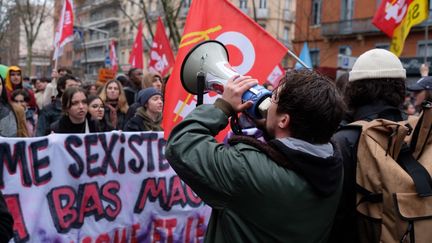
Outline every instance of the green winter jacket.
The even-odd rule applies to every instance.
[[[282,141],[275,141],[274,146],[284,154],[283,158],[293,161],[300,174],[279,165],[256,147],[240,143],[229,147],[216,141],[214,137],[220,131],[225,128],[228,122],[228,116],[220,109],[212,105],[201,105],[192,112],[179,124],[171,131],[166,150],[166,157],[173,168],[182,179],[213,209],[206,233],[205,242],[280,242],[289,243],[325,242],[330,231],[340,195],[342,178],[342,162],[333,155],[325,159],[317,157],[295,150],[289,149]]]

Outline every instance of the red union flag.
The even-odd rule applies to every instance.
[[[158,19],[155,36],[153,40],[152,47],[150,53],[150,60],[148,68],[150,71],[154,71],[160,73],[163,77],[167,75],[174,64],[174,55],[172,50],[167,36],[166,37],[165,28],[162,21],[160,17]]]
[[[419,24],[428,18],[429,9],[428,0],[383,0],[373,19],[372,23],[379,29],[388,35],[392,40],[389,50],[395,54],[395,55],[400,56],[403,50],[405,41],[409,33],[412,26]]]
[[[412,0],[383,0],[373,18],[372,23],[390,37],[393,37],[393,33],[395,29],[402,21],[407,13],[408,7]]]
[[[129,58],[129,64],[131,64],[131,68],[136,68],[143,69],[143,52],[142,33],[143,28],[142,23],[142,21],[140,21],[138,26],[138,30],[135,39]]]
[[[181,65],[188,51],[198,43],[205,40],[212,39],[220,41],[227,47],[230,59],[230,63],[240,74],[249,75],[257,79],[262,83],[266,81],[269,75],[288,51],[285,47],[251,19],[231,3],[226,0],[194,0],[191,5],[176,59],[174,69],[166,87],[164,111],[163,116],[163,125],[165,133],[165,138],[167,138],[172,128],[186,116],[191,111],[195,108],[196,102],[196,97],[186,92],[181,84],[180,75]],[[207,94],[204,98],[204,103],[212,103],[218,97]],[[220,133],[218,139],[222,140],[228,129]]]
[[[56,30],[54,38],[54,42],[55,52],[54,50],[53,60],[57,60],[61,55],[62,49],[65,44],[73,40],[73,27],[74,21],[73,8],[73,4],[72,0],[65,0],[62,10],[60,18],[56,28]]]

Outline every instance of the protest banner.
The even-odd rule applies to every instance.
[[[24,138],[4,138],[0,144],[0,186],[10,211],[14,218],[14,242],[20,242],[160,242],[201,242],[204,236],[211,209],[178,177],[166,161],[164,153],[166,143],[161,132],[126,132],[115,131],[107,133],[77,134],[52,134],[46,137]]]

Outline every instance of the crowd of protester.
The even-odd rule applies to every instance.
[[[277,182],[281,189],[290,184],[292,174],[285,172],[291,170],[305,176],[307,182],[311,184],[314,190],[310,189],[300,177],[294,176],[296,183],[305,186],[291,189],[299,195],[309,195],[301,201],[314,202],[312,209],[325,214],[320,222],[307,211],[285,211],[287,219],[295,213],[301,220],[311,216],[309,221],[317,230],[315,236],[302,229],[293,229],[299,235],[288,233],[285,224],[280,224],[284,239],[301,239],[308,238],[312,241],[329,237],[331,242],[351,242],[358,237],[355,222],[355,192],[353,188],[355,179],[356,148],[359,132],[335,130],[340,126],[359,120],[369,120],[383,117],[392,121],[406,120],[409,115],[419,115],[424,101],[432,101],[432,77],[427,76],[429,71],[422,67],[420,80],[406,87],[406,74],[398,58],[389,52],[377,48],[361,55],[352,71],[340,75],[335,81],[314,72],[289,72],[282,80],[282,85],[275,87],[267,82],[264,87],[274,92],[263,131],[267,136],[272,135],[283,141],[282,152],[263,144],[253,145],[266,153],[250,152],[251,156],[247,161],[252,163],[258,155],[269,161],[275,160],[281,177],[286,179]],[[16,66],[10,66],[4,79],[0,76],[0,137],[25,137],[44,136],[54,133],[81,133],[104,132],[115,130],[130,131],[164,131],[161,125],[165,85],[164,78],[159,74],[133,68],[127,73],[105,83],[84,83],[67,68],[60,68],[52,72],[52,78],[24,78],[21,69]],[[180,176],[190,182],[202,177],[191,176],[190,169],[197,165],[197,175],[204,168],[188,158],[191,153],[185,153],[202,142],[198,150],[206,158],[210,152],[222,153],[221,160],[226,160],[230,152],[234,154],[228,158],[238,163],[238,151],[219,151],[211,146],[220,144],[203,142],[199,129],[203,129],[202,124],[212,124],[219,129],[235,111],[243,111],[248,104],[239,102],[242,92],[235,92],[236,89],[245,89],[256,84],[256,80],[247,76],[234,77],[227,81],[230,87],[214,105],[197,109],[171,134],[167,147],[167,159]],[[328,180],[333,186],[331,191],[320,191],[323,187],[310,182],[307,178],[317,176],[312,167],[311,174],[285,163],[285,158],[292,156],[293,145],[331,154],[333,170],[324,175],[321,167],[322,180]],[[225,203],[225,198],[215,194],[209,202],[207,189],[216,185],[219,181],[205,181],[213,185],[200,186],[190,185],[211,207],[214,202],[214,214],[218,209],[217,205]],[[292,194],[284,195],[278,208],[261,196],[259,205],[268,205],[260,211],[284,215],[279,209],[292,198]],[[239,118],[239,124],[244,128],[255,127],[258,123],[242,113]],[[253,239],[248,236],[237,234],[251,225],[240,221],[241,228],[233,227],[231,233],[240,239]],[[217,166],[209,166],[208,174],[220,172],[215,178],[223,178],[230,182],[224,171],[217,171]],[[240,208],[231,209],[234,216],[243,208],[245,198],[239,200]],[[314,119],[318,115],[328,119],[326,129],[322,129],[322,119]],[[249,188],[254,183],[245,183],[244,187],[253,195],[255,188]],[[216,219],[210,227],[210,234],[216,227],[222,227]],[[213,237],[217,239],[225,237],[218,231]],[[274,220],[257,215],[264,222]],[[280,195],[278,190],[272,197],[279,200]],[[198,133],[196,140],[189,138],[194,133]],[[305,110],[311,107],[317,108],[311,113]],[[274,174],[276,170],[270,162],[270,170]],[[336,215],[333,225],[328,220]],[[303,117],[301,122],[296,122],[297,116]],[[262,166],[263,161],[255,161],[257,165]],[[237,163],[233,163],[233,171],[237,169]],[[258,173],[251,165],[251,173]],[[320,155],[317,160],[328,160]],[[333,143],[339,145],[333,151]],[[269,235],[262,233],[263,240]],[[321,90],[321,95],[313,97]],[[326,196],[318,195],[317,190]],[[261,177],[257,180],[267,181]],[[275,185],[268,184],[269,189]],[[310,102],[318,98],[322,100]],[[380,62],[381,66],[373,64]]]
[[[98,82],[89,84],[85,84],[68,69],[63,67],[53,71],[51,78],[41,77],[29,79],[23,76],[21,69],[16,66],[10,66],[5,78],[1,80],[0,132],[0,136],[7,137],[25,137],[44,136],[54,133],[71,133],[104,132],[115,130],[132,131],[162,131],[161,125],[163,102],[163,79],[160,74],[148,72],[144,75],[143,70],[133,68],[125,75],[120,75],[115,79],[102,84]]]

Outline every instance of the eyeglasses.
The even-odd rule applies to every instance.
[[[23,100],[14,100],[14,102],[19,103],[25,103],[25,101]]]

